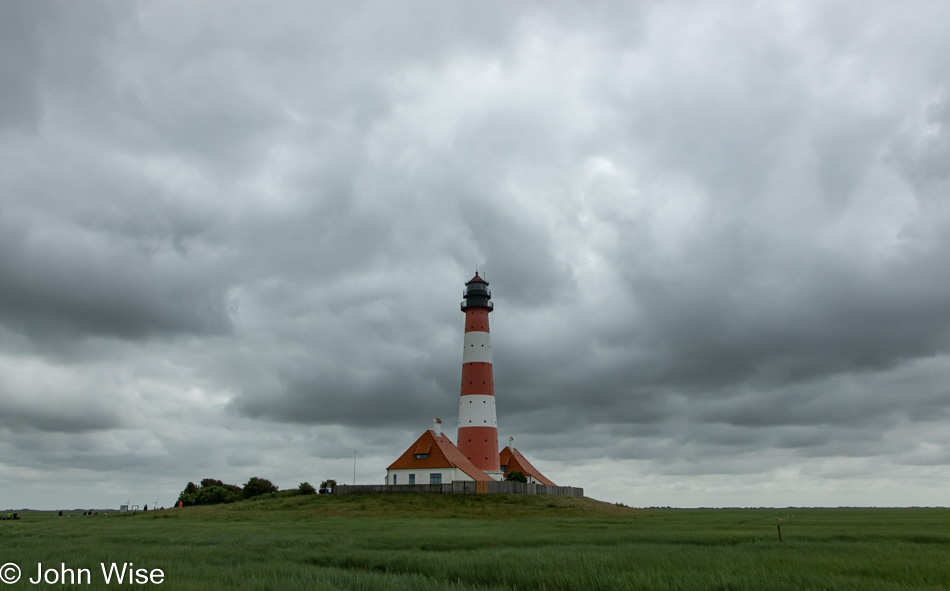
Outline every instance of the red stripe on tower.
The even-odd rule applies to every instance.
[[[458,449],[477,467],[497,479],[501,476],[499,458],[489,325],[489,315],[493,308],[488,283],[477,274],[466,284],[460,309],[465,313],[465,328],[458,428]]]

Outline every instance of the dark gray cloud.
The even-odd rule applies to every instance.
[[[45,3],[9,2],[0,7],[0,427],[0,490],[18,492],[6,504],[73,505],[50,483],[58,472],[72,468],[81,503],[96,505],[103,490],[173,497],[187,481],[211,476],[238,483],[258,474],[288,486],[329,477],[352,478],[354,456],[360,481],[379,481],[384,467],[438,415],[452,434],[461,358],[461,288],[477,266],[491,281],[496,305],[491,325],[500,430],[556,481],[583,482],[594,496],[643,505],[934,504],[943,498],[950,342],[950,282],[940,272],[950,253],[950,85],[950,16],[943,5],[857,7],[817,3],[788,7],[717,3],[702,6],[365,4],[352,6],[287,1],[265,11],[253,3],[88,4],[81,9]]]
[[[152,239],[146,231],[132,238],[134,228],[124,228],[125,239],[116,236],[112,229],[97,230],[81,221],[57,219],[37,219],[33,215],[14,215],[0,221],[3,231],[0,243],[0,314],[9,325],[30,333],[66,332],[79,335],[88,334],[135,338],[155,333],[184,332],[219,333],[228,330],[230,325],[226,286],[205,284],[206,279],[192,264],[187,253],[181,250],[157,248],[151,252],[144,249]]]

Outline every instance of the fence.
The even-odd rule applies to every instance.
[[[462,494],[516,494],[547,495],[577,497],[583,497],[583,488],[504,481],[481,482],[469,481],[453,481],[452,483],[436,484],[396,485],[338,485],[333,489],[333,494],[394,493]]]

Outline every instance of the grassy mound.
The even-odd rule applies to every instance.
[[[242,519],[258,513],[273,513],[276,520],[280,514],[295,518],[318,517],[407,517],[505,520],[556,517],[619,517],[636,515],[639,510],[582,497],[563,497],[536,495],[365,494],[346,495],[313,495],[288,497],[272,495],[231,504],[190,508],[153,513],[154,518],[169,516],[185,516]]]

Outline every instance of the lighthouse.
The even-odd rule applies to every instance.
[[[555,486],[545,477],[510,443],[499,454],[489,326],[489,314],[494,310],[488,283],[476,273],[465,285],[461,309],[465,316],[460,398],[459,403],[457,447],[442,432],[442,421],[436,418],[432,428],[426,431],[387,468],[386,484],[408,492],[419,492],[412,486],[425,484],[436,487],[435,492],[446,492],[441,486],[452,482],[451,492],[465,491],[468,484],[474,485],[468,492],[488,493],[492,481],[502,480],[506,472],[517,471],[525,475],[529,483]],[[494,492],[509,491],[505,488]]]
[[[465,314],[465,323],[457,443],[457,447],[472,464],[493,478],[501,480],[502,473],[500,469],[489,323],[489,314],[494,310],[488,283],[476,273],[465,285],[461,309]]]

